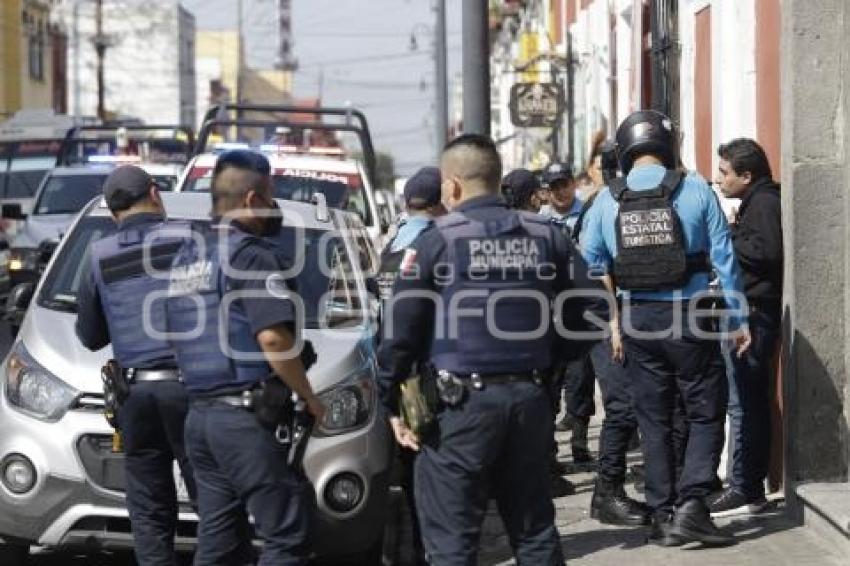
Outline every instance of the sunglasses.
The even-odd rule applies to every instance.
[[[229,150],[221,154],[216,161],[215,172],[220,172],[227,166],[254,171],[263,175],[271,175],[271,167],[267,158],[263,155],[257,152],[245,149],[236,149],[234,150]]]

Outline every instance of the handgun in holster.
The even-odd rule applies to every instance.
[[[129,382],[124,371],[114,359],[109,359],[101,369],[101,376],[103,384],[104,394],[104,415],[107,421],[115,430],[119,430],[118,413],[121,406],[126,400],[130,393]]]
[[[291,467],[300,468],[307,442],[312,431],[313,419],[308,410],[305,402],[298,397],[276,374],[272,373],[257,387],[252,392],[252,404],[255,416],[260,424],[275,435],[276,440],[289,448],[288,462]],[[301,358],[305,371],[314,364],[317,358],[314,348],[309,341],[305,341],[301,354]]]

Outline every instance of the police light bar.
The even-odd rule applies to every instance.
[[[221,153],[226,151],[243,149],[244,150],[251,149],[249,144],[245,143],[237,142],[221,142],[214,145],[213,148],[213,153]]]
[[[309,147],[305,148],[289,144],[280,145],[276,144],[262,144],[259,149],[263,152],[277,154],[309,154],[335,156],[344,156],[344,152],[341,148],[327,147]]]
[[[92,155],[87,158],[87,162],[94,163],[108,164],[121,163],[125,164],[132,163],[141,163],[141,157],[137,155],[118,155],[114,156],[110,155]]]

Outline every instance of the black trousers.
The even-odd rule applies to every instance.
[[[599,381],[605,413],[605,417],[602,424],[599,443],[598,475],[601,481],[610,484],[623,484],[625,480],[628,448],[631,439],[637,428],[637,424],[632,405],[632,397],[629,388],[629,378],[625,367],[613,361],[610,340],[602,340],[594,345],[589,355],[595,375]]]
[[[554,523],[555,511],[550,495],[549,468],[553,421],[550,400],[544,388],[529,382],[485,385],[482,391],[471,391],[460,407],[443,409],[438,415],[438,430],[424,444],[415,462],[415,493],[424,546],[432,564],[443,566],[473,566],[478,564],[478,550],[482,523],[490,496],[494,495],[519,566],[551,566],[563,564],[559,535]]]
[[[715,479],[724,439],[724,424],[728,392],[724,364],[718,340],[707,340],[696,335],[696,329],[690,328],[684,303],[672,302],[633,303],[627,306],[629,322],[624,332],[624,341],[632,385],[635,413],[642,434],[646,474],[646,498],[649,506],[657,510],[667,510],[688,499],[705,497],[715,489]],[[678,394],[681,398],[687,430],[687,438],[680,477],[676,480],[677,456],[674,447],[674,418]],[[645,333],[674,331],[674,311],[681,310],[675,318],[685,321],[679,329],[680,336],[650,337]]]
[[[184,444],[184,423],[188,409],[188,399],[182,384],[177,381],[162,382],[141,382],[132,384],[130,394],[118,412],[125,453],[126,499],[134,541],[135,556],[139,566],[176,566],[177,562],[173,544],[177,524],[178,504],[173,472],[174,461],[178,463],[190,496],[194,500],[196,491],[193,472],[188,460]]]

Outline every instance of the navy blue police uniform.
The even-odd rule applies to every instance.
[[[569,258],[566,239],[543,216],[509,210],[499,196],[493,195],[468,200],[441,218],[408,250],[395,288],[396,302],[387,314],[390,322],[379,352],[379,385],[386,410],[398,415],[398,383],[409,376],[413,362],[427,358],[440,375],[437,386],[445,385],[435,431],[425,437],[415,465],[416,498],[425,549],[434,565],[476,565],[481,525],[491,493],[495,497],[519,563],[542,565],[563,563],[550,492],[548,462],[552,447],[554,413],[542,379],[553,365],[556,336],[551,320],[551,301],[556,294],[571,287],[567,269]],[[452,383],[455,395],[448,393]]]
[[[252,530],[247,517],[252,516],[254,529],[264,544],[258,565],[304,564],[307,556],[308,486],[301,473],[287,466],[288,449],[276,440],[275,434],[262,426],[249,408],[250,391],[271,375],[271,369],[255,337],[262,330],[283,324],[295,332],[296,312],[293,303],[282,295],[292,287],[280,277],[289,262],[272,243],[249,233],[237,222],[226,224],[215,221],[200,241],[194,240],[182,248],[173,264],[166,319],[191,405],[186,424],[187,449],[197,477],[199,525],[195,565],[242,564],[252,561]]]
[[[164,302],[153,300],[148,306],[148,317],[146,325],[143,300],[165,291],[168,280],[146,269],[146,265],[159,271],[168,269],[179,246],[188,233],[188,226],[165,221],[159,214],[141,213],[126,217],[119,225],[117,231],[92,244],[89,276],[83,281],[78,296],[77,336],[88,349],[97,350],[112,342],[113,356],[130,380],[130,394],[118,410],[117,417],[124,444],[127,505],[133,532],[136,558],[141,566],[178,564],[172,544],[177,525],[178,501],[173,470],[174,460],[178,463],[190,496],[194,499],[195,483],[184,445],[184,422],[188,408],[188,397],[180,382],[173,350],[161,334],[164,330]]]

